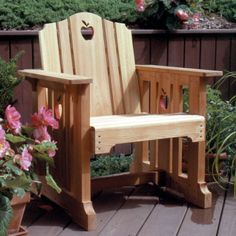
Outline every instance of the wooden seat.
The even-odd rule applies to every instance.
[[[78,13],[65,20],[56,23],[46,24],[39,34],[42,65],[43,70],[20,70],[19,74],[27,77],[36,79],[32,84],[37,96],[37,106],[45,105],[52,108],[58,103],[62,104],[63,111],[59,130],[52,132],[59,148],[56,159],[55,176],[62,187],[63,191],[59,196],[53,190],[45,186],[42,193],[67,209],[74,221],[90,231],[96,227],[96,215],[91,200],[91,185],[94,191],[107,187],[111,187],[149,182],[159,183],[159,173],[167,172],[171,187],[181,191],[187,200],[201,207],[211,207],[211,194],[208,190],[204,181],[205,167],[205,121],[204,117],[206,110],[206,86],[207,78],[223,75],[218,71],[191,69],[185,69],[173,67],[135,65],[131,31],[123,24],[110,22],[90,13]],[[90,158],[95,154],[108,153],[112,146],[121,143],[134,143],[135,158],[130,168],[130,173],[120,176],[97,179],[91,181],[90,174]],[[188,150],[185,154],[188,162],[188,172],[183,174],[182,167],[183,141],[182,137],[189,137],[192,141],[188,143]],[[188,96],[188,114],[183,114],[184,94],[187,90]]]
[[[205,121],[204,117],[197,115],[174,114],[170,115],[163,115],[141,114],[135,114],[133,115],[119,115],[107,116],[91,117],[90,122],[90,126],[94,129],[94,133],[95,147],[94,153],[99,154],[105,153],[109,153],[112,147],[116,144],[145,141],[160,139],[182,137],[186,136],[190,138],[195,142],[200,141],[204,141],[205,137]]]

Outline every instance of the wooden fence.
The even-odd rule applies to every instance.
[[[155,64],[196,68],[213,69],[221,70],[236,71],[236,30],[181,30],[173,32],[169,32],[158,30],[133,30],[133,34],[136,62],[139,64]],[[19,62],[19,68],[41,68],[40,55],[38,41],[38,31],[0,31],[0,55],[3,59],[7,60],[15,55],[20,51],[25,51]],[[32,111],[31,86],[26,80],[17,89],[15,93],[17,100],[17,108],[21,111],[23,120],[27,121]],[[229,80],[227,83],[225,83],[222,89],[223,96],[227,99],[236,93],[236,84]]]

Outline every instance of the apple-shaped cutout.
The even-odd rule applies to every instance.
[[[160,106],[163,110],[167,110],[169,103],[169,99],[167,95],[161,95],[160,98]]]
[[[82,37],[86,40],[90,40],[92,39],[94,35],[94,31],[93,27],[89,25],[90,24],[84,21],[81,22],[85,25],[81,27],[81,33]]]

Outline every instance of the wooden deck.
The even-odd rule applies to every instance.
[[[232,191],[224,191],[215,185],[209,185],[214,197],[213,206],[211,209],[201,209],[188,204],[182,199],[175,198],[166,192],[162,191],[151,185],[145,185],[137,187],[125,187],[104,192],[94,198],[94,206],[98,216],[98,226],[96,231],[90,232],[85,231],[73,223],[68,215],[60,208],[56,206],[46,199],[40,199],[32,200],[30,204],[27,208],[23,223],[28,229],[29,236],[78,236],[82,235],[89,236],[99,235],[104,236],[131,236],[135,235],[142,236],[171,236],[175,235],[182,236],[200,236],[213,236],[217,235],[222,236],[236,236],[236,200],[233,196]]]

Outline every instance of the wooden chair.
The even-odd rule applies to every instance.
[[[58,143],[59,149],[56,159],[56,169],[55,174],[64,191],[59,195],[49,188],[44,187],[44,194],[68,210],[74,220],[88,231],[96,228],[96,215],[91,202],[91,186],[93,190],[124,185],[134,185],[149,182],[159,183],[159,172],[166,172],[174,185],[183,193],[186,199],[200,207],[206,208],[211,207],[211,194],[208,190],[204,180],[205,164],[205,121],[204,117],[206,110],[206,84],[207,78],[221,76],[222,72],[205,70],[145,65],[135,65],[131,31],[123,24],[110,22],[90,13],[78,13],[65,20],[55,23],[47,24],[39,33],[42,65],[44,69],[30,70],[20,70],[19,74],[29,78],[34,78],[37,95],[38,106],[44,105],[53,108],[59,100],[63,108],[62,118],[60,122],[60,130],[52,132]],[[128,174],[94,180],[91,185],[90,171],[90,159],[93,154],[109,153],[114,144],[134,143],[135,157]],[[190,139],[187,156],[188,162],[188,174],[182,172],[182,136]],[[183,89],[189,89],[189,114],[183,113]],[[91,34],[82,34],[83,30],[89,30]]]

